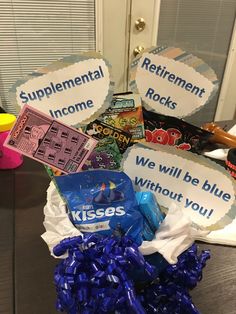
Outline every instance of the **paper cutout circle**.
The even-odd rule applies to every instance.
[[[208,102],[216,93],[218,86],[218,81],[214,71],[202,60],[186,52],[179,48],[169,47],[155,47],[145,51],[139,56],[133,60],[131,67],[130,86],[132,91],[140,94],[143,101],[150,109],[162,114],[178,117],[182,118],[191,115],[197,111]]]
[[[18,107],[22,107],[27,104],[52,117],[60,120],[68,125],[77,126],[90,122],[100,115],[109,105],[112,98],[114,83],[111,78],[111,68],[107,61],[98,53],[86,53],[79,55],[73,55],[54,62],[49,65],[34,72],[18,82],[11,88],[10,93],[11,101]]]
[[[185,151],[180,151],[172,147],[168,147],[157,144],[151,144],[143,145],[139,144],[127,150],[123,160],[123,170],[132,179],[135,190],[150,191],[154,193],[159,204],[163,207],[168,210],[172,202],[182,209],[184,213],[190,217],[194,224],[209,230],[215,230],[220,229],[231,222],[236,217],[235,183],[225,169],[204,157]]]

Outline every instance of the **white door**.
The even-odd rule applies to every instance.
[[[236,105],[236,90],[234,86],[236,77],[236,31],[234,31],[236,4],[236,0],[154,0],[104,1],[103,3],[110,6],[110,21],[106,25],[108,31],[107,38],[109,44],[104,51],[105,55],[109,49],[109,57],[115,63],[119,59],[118,66],[114,69],[119,78],[117,81],[117,90],[128,90],[128,82],[121,79],[128,80],[129,75],[127,75],[128,67],[134,55],[134,51],[138,51],[142,49],[157,45],[163,45],[179,47],[187,51],[192,53],[202,59],[212,67],[216,73],[220,83],[219,93],[201,110],[187,120],[199,125],[207,121],[232,119],[234,117]],[[118,15],[120,11],[123,15],[126,9],[128,21]],[[108,17],[105,14],[105,23]],[[116,7],[112,9],[114,2]],[[126,36],[123,35],[126,30]],[[122,63],[122,59],[126,60]]]
[[[131,11],[130,42],[129,57],[132,58],[134,50],[156,45],[163,45],[179,47],[197,56],[202,59],[213,68],[216,73],[220,83],[219,93],[202,109],[191,117],[187,119],[190,122],[201,125],[204,122],[216,120],[231,119],[234,117],[236,106],[236,90],[234,86],[236,77],[236,58],[235,54],[236,46],[236,29],[234,31],[236,7],[236,0],[154,0],[152,1],[132,0]],[[144,26],[138,31],[135,26],[141,18]]]

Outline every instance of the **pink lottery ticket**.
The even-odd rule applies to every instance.
[[[98,142],[91,137],[54,119],[27,105],[25,105],[20,113],[18,118],[14,126],[5,141],[4,146],[21,153],[24,155],[55,168],[65,173],[79,172],[88,157]]]

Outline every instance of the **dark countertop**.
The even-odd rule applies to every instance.
[[[49,183],[49,179],[42,165],[27,158],[26,157],[24,163],[19,169],[15,170],[0,171],[0,217],[1,221],[0,236],[0,247],[1,251],[0,268],[0,314],[50,314],[57,313],[54,306],[55,302],[55,294],[53,282],[53,271],[57,261],[51,257],[46,245],[43,241],[40,236],[44,232],[43,221],[43,208],[46,202],[46,191]],[[201,249],[210,249],[212,253],[212,257],[204,270],[203,279],[196,289],[192,292],[193,300],[198,307],[202,314],[236,314],[236,248],[199,243]]]

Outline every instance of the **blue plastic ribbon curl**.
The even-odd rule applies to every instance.
[[[160,275],[157,282],[155,267],[147,262],[142,254],[139,252],[137,244],[127,237],[103,236],[93,233],[71,238],[64,239],[52,250],[57,257],[67,252],[69,256],[64,259],[56,266],[54,274],[54,281],[57,293],[57,298],[56,307],[58,311],[64,311],[70,314],[76,314],[111,313],[115,314],[134,313],[140,314],[151,313],[167,313],[180,314],[187,313],[196,314],[198,312],[194,305],[188,292],[189,289],[194,287],[201,278],[202,274],[202,269],[205,265],[206,260],[209,258],[209,252],[205,251],[199,256],[197,256],[196,246],[193,246],[179,257],[179,262],[175,265],[168,265]],[[143,287],[138,287],[132,277],[132,272],[138,269],[143,269],[150,279],[148,284]]]
[[[159,313],[164,314],[164,313],[179,314],[199,314],[199,312],[193,303],[190,295],[189,290],[193,289],[202,278],[202,271],[206,264],[206,262],[210,257],[210,253],[207,249],[203,251],[198,255],[196,243],[179,256],[177,264],[173,265],[168,265],[165,270],[160,273],[158,283],[154,283],[154,282],[147,286],[139,293],[139,297],[144,308],[147,314]]]

